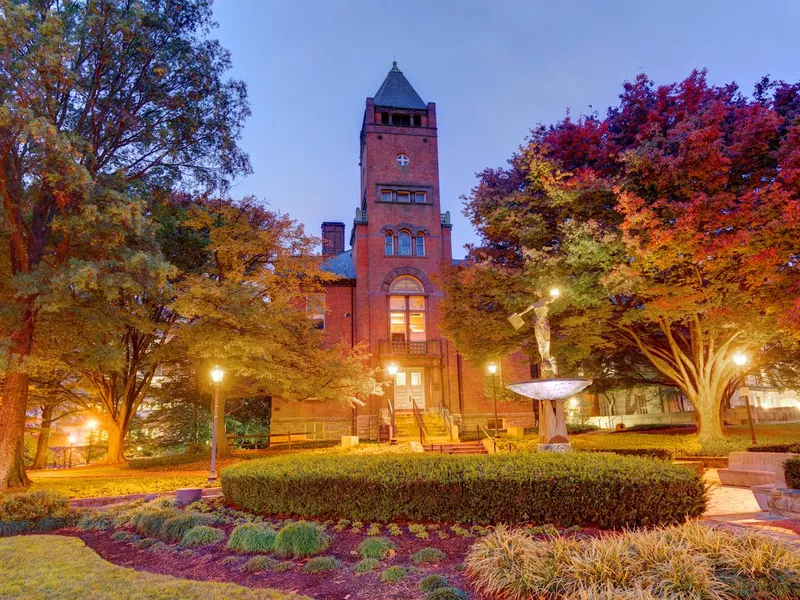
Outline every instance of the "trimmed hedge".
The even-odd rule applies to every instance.
[[[4,537],[26,533],[41,533],[75,525],[80,518],[80,514],[72,510],[67,497],[57,492],[46,490],[24,492],[0,495],[0,537]]]
[[[361,456],[294,455],[244,462],[224,470],[221,477],[223,491],[227,499],[247,510],[261,513],[377,521],[398,519],[490,523],[532,522],[571,526],[625,527],[680,522],[703,513],[706,503],[706,487],[698,474],[684,467],[651,459],[587,453],[559,454],[522,454],[451,456],[438,454]]]
[[[800,456],[796,457],[792,457],[784,462],[785,476],[786,481],[789,488],[800,490]]]
[[[792,443],[750,446],[747,450],[749,452],[764,452],[787,453],[796,453],[800,454],[800,443],[796,442]]]
[[[607,449],[598,449],[586,450],[586,452],[603,453],[608,453],[626,456],[637,456],[669,461],[674,460],[674,452],[668,449],[660,448],[609,448]]]

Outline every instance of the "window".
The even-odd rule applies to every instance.
[[[393,198],[393,194],[392,190],[382,190],[381,193],[381,201],[386,202],[392,202]]]
[[[397,191],[396,194],[397,202],[402,203],[409,203],[411,199],[411,193],[407,191]]]
[[[316,329],[325,330],[325,293],[320,293],[318,294],[309,294],[306,298],[306,312],[313,323],[313,327]]]
[[[408,166],[410,164],[410,160],[408,156],[405,154],[400,153],[396,158],[396,161],[399,166],[404,167]]]
[[[394,255],[394,237],[393,233],[389,231],[385,235],[385,255],[390,256]]]
[[[390,293],[395,294],[399,293],[402,294],[421,294],[425,291],[419,280],[414,277],[406,275],[395,278],[390,286]]]
[[[398,255],[403,256],[411,256],[411,236],[409,232],[405,231],[401,231],[398,236]]]
[[[411,115],[405,114],[392,114],[392,124],[402,126],[411,126]]]
[[[415,256],[425,256],[425,240],[423,234],[418,234],[415,238]]]
[[[426,202],[426,193],[424,192],[415,192],[414,195],[414,202],[420,204],[425,204]]]
[[[381,123],[384,124],[389,124],[390,121],[388,112],[382,112],[381,115]]]
[[[402,276],[394,281],[390,289],[392,294],[389,298],[390,334],[391,340],[395,342],[416,341],[426,341],[425,304],[425,297],[421,295],[394,295],[399,291],[422,291],[422,286],[414,277]]]
[[[414,126],[421,126],[422,122],[421,119],[421,115],[414,115],[413,118],[413,122]]]

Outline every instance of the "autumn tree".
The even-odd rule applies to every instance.
[[[800,86],[761,80],[752,98],[743,96],[734,84],[710,87],[703,72],[695,72],[683,82],[659,87],[642,75],[624,86],[619,105],[608,110],[605,118],[590,116],[538,128],[505,169],[484,170],[466,204],[466,212],[482,236],[482,244],[470,250],[471,265],[446,272],[445,289],[471,298],[467,304],[470,313],[489,313],[486,328],[500,329],[501,342],[510,348],[533,335],[530,327],[519,334],[503,324],[503,317],[524,307],[553,284],[567,292],[553,307],[554,341],[563,372],[585,370],[621,352],[635,351],[688,398],[696,410],[701,440],[721,436],[720,406],[739,376],[731,358],[738,349],[751,354],[751,372],[771,372],[796,350],[800,320],[797,230],[800,222]],[[481,327],[478,318],[458,317],[456,306],[446,306],[445,328],[468,349],[479,347],[480,330],[465,331],[459,322]]]
[[[48,303],[52,280],[63,281],[63,270],[85,274],[94,269],[93,245],[108,245],[102,232],[87,246],[78,244],[96,223],[96,213],[112,216],[122,225],[153,183],[213,187],[249,169],[247,157],[237,147],[241,125],[248,112],[244,83],[224,79],[230,64],[229,55],[216,41],[206,38],[212,24],[210,0],[161,1],[79,0],[24,2],[20,0],[0,0],[0,46],[4,51],[0,69],[0,199],[0,229],[3,284],[13,299],[2,311],[1,366],[5,382],[0,410],[0,490],[28,483],[22,461],[23,431],[29,384],[30,358],[35,355],[41,309]],[[83,261],[84,271],[72,263]]]

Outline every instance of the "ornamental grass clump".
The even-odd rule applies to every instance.
[[[424,592],[429,592],[441,588],[449,587],[449,583],[445,577],[439,574],[434,574],[424,577],[419,583],[419,588]]]
[[[579,525],[612,528],[673,524],[702,514],[706,504],[706,487],[699,473],[667,461],[607,454],[578,452],[570,454],[533,453],[457,456],[431,454],[385,455],[352,455],[344,462],[337,456],[316,455],[279,457],[242,462],[224,470],[221,477],[225,497],[252,512],[359,521],[390,521],[397,519],[459,523],[550,523],[564,527]],[[425,529],[413,533],[423,539],[431,535]],[[343,531],[342,520],[333,529]]]
[[[361,575],[369,573],[378,569],[381,563],[378,559],[372,558],[365,558],[355,564],[353,568],[356,575]]]
[[[198,525],[188,530],[181,539],[180,545],[185,548],[197,547],[197,546],[218,544],[225,539],[225,534],[223,530],[204,525]]]
[[[187,532],[196,527],[201,525],[208,526],[215,524],[217,520],[213,515],[196,512],[181,512],[165,520],[160,527],[158,537],[163,540],[169,542],[177,542],[182,540]]]
[[[274,541],[274,551],[282,557],[290,557],[301,558],[321,553],[330,545],[331,539],[318,524],[302,521],[284,525],[277,534]]]
[[[276,536],[275,530],[268,525],[261,523],[245,523],[234,527],[227,544],[227,549],[250,554],[272,552]]]
[[[307,573],[315,574],[333,571],[337,570],[341,567],[341,563],[333,557],[327,556],[321,556],[310,559],[303,567],[302,570]]]
[[[247,573],[257,573],[272,570],[278,563],[278,561],[270,557],[264,556],[257,556],[250,559],[242,566],[241,571]]]
[[[381,582],[392,584],[402,581],[408,575],[409,569],[399,566],[392,566],[384,570],[381,574]]]
[[[375,538],[370,538],[361,542],[358,549],[359,555],[363,558],[385,559],[395,548],[395,544],[384,538],[379,537]]]
[[[425,547],[412,555],[410,557],[413,563],[417,565],[437,563],[447,558],[447,554],[437,548],[429,547]]]
[[[443,587],[427,592],[424,597],[424,600],[468,600],[468,597],[466,593],[459,589],[450,587]]]
[[[135,513],[130,517],[130,525],[140,533],[147,537],[159,537],[163,526],[166,521],[178,515],[178,511],[173,508],[144,507]]]
[[[787,599],[800,597],[800,550],[769,537],[754,533],[739,534],[725,530],[717,530],[699,523],[645,531],[639,530],[597,538],[579,540],[553,536],[539,541],[523,530],[501,526],[472,545],[466,560],[467,571],[479,593],[509,600],[521,600],[533,597],[603,599],[718,599],[751,598]]]

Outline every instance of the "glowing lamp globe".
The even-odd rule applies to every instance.
[[[397,373],[398,372],[398,368],[396,364],[392,363],[392,364],[388,365],[387,370],[390,376],[394,377]]]
[[[736,352],[733,356],[733,362],[739,367],[744,366],[748,361],[748,356],[740,352]]]
[[[222,368],[216,365],[211,371],[210,375],[212,380],[214,384],[218,384],[222,382],[224,376],[224,372]]]
[[[497,372],[497,365],[494,363],[490,363],[487,368],[489,373],[493,375]]]

